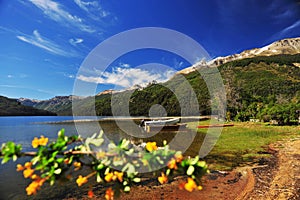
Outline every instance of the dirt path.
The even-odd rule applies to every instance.
[[[265,169],[261,168],[261,169],[258,168],[253,170],[256,177],[256,183],[253,191],[247,199],[260,200],[300,200],[300,138],[296,138],[281,142],[275,143],[274,145],[270,145],[270,150],[275,152],[277,159],[277,163],[270,163]]]

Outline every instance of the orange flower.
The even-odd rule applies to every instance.
[[[40,177],[38,175],[34,174],[32,176],[31,174],[31,179],[39,179]]]
[[[114,190],[113,192],[112,188],[110,188],[106,190],[105,199],[108,200],[113,200],[114,198]]]
[[[182,190],[183,190],[186,183],[187,182],[181,182],[179,185],[179,189]]]
[[[25,168],[31,168],[32,164],[32,162],[26,162],[24,165]]]
[[[36,193],[37,191],[40,187],[39,183],[36,181],[34,181],[31,183],[30,184],[26,189],[27,195],[37,194]]]
[[[88,192],[88,196],[89,198],[93,198],[94,194],[92,190],[89,190]]]
[[[186,183],[185,183],[184,187],[187,191],[192,192],[195,188],[196,190],[197,186],[195,182],[192,178],[188,178],[188,182]]]
[[[22,171],[26,168],[21,165],[21,164],[17,164],[17,171]]]
[[[79,168],[81,167],[81,163],[79,162],[75,162],[73,163],[74,167]]]
[[[146,151],[147,149],[150,153],[151,152],[155,150],[157,150],[156,142],[147,142],[146,147]]]
[[[105,181],[109,182],[113,179],[114,175],[112,172],[107,174],[106,175],[104,179],[105,179]]]
[[[79,175],[79,176],[76,181],[76,182],[79,187],[84,184],[88,182],[88,181],[87,177],[82,177],[82,175]]]
[[[166,175],[162,172],[161,171],[161,175],[162,176],[158,177],[158,181],[162,184],[164,184],[168,182],[168,179]]]
[[[121,183],[123,180],[123,172],[119,172],[115,171],[114,174],[114,175]]]
[[[39,140],[36,136],[32,141],[32,144],[33,148],[37,148],[39,146],[46,146],[48,142],[48,138],[46,138],[43,136],[42,135],[40,139]]]
[[[46,180],[46,178],[41,179],[39,176],[36,180],[29,184],[29,185],[26,189],[27,195],[29,195],[36,194],[37,190],[41,189],[40,188]]]
[[[30,168],[28,168],[24,170],[23,173],[24,178],[26,178],[31,177],[31,176],[34,172],[34,170]]]
[[[173,158],[168,162],[168,165],[167,165],[169,169],[173,169],[177,170],[176,160]]]
[[[175,159],[177,163],[180,163],[183,159],[183,158],[182,154],[178,154],[180,155],[175,155]]]
[[[40,177],[35,181],[38,182],[39,186],[42,186],[46,180],[46,178],[40,178]]]

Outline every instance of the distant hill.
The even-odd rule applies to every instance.
[[[74,100],[78,100],[83,99],[83,97],[79,97],[70,95],[71,96],[56,96],[48,100],[35,100],[23,98],[19,98],[18,101],[19,102],[23,105],[26,105],[31,106],[38,109],[41,109],[56,113],[59,115],[72,115],[72,111],[71,113],[72,107],[72,99]]]
[[[15,99],[11,99],[3,96],[0,96],[0,116],[47,116],[56,115],[55,113],[44,110],[37,109],[29,106],[25,106],[23,105]]]
[[[240,59],[227,60],[223,64],[218,63],[218,70],[220,71],[226,91],[227,99],[227,109],[226,118],[245,121],[251,118],[259,119],[267,121],[273,119],[283,123],[288,123],[297,119],[297,115],[296,111],[300,109],[300,54],[296,54],[299,50],[299,38],[287,39],[276,42],[261,49],[247,50],[252,53],[250,57],[241,56]],[[200,62],[178,73],[168,81],[160,84],[153,82],[144,88],[136,87],[123,91],[107,91],[98,94],[94,97],[78,98],[73,101],[74,106],[78,115],[91,115],[93,110],[96,110],[96,114],[100,116],[123,115],[129,115],[125,109],[127,103],[129,107],[130,115],[135,116],[147,116],[154,105],[161,105],[169,116],[173,115],[182,115],[182,110],[184,110],[186,115],[193,115],[198,113],[194,111],[199,109],[202,115],[210,114],[216,105],[211,100],[206,84],[201,75],[196,69],[204,68],[213,72],[216,66],[210,63]],[[72,99],[69,97],[56,97],[50,100],[38,102],[33,106],[54,111],[61,115],[72,115]],[[187,84],[191,86],[196,97],[197,101],[191,101],[192,93],[186,88]],[[178,98],[181,100],[180,104]]]

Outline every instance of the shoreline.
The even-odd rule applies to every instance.
[[[211,116],[176,116],[158,117],[147,117],[143,116],[131,117],[126,117],[122,116],[118,117],[114,117],[108,116],[110,117],[105,117],[98,119],[77,119],[69,120],[57,121],[39,122],[35,123],[38,124],[59,124],[78,123],[87,123],[96,122],[115,121],[129,121],[133,120],[136,121],[144,119],[149,119],[153,120],[158,119],[180,118],[184,120],[189,120],[194,121],[192,120],[197,120],[201,121],[202,120],[206,120],[211,118]],[[89,117],[91,116],[86,116]]]

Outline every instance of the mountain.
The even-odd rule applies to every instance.
[[[201,61],[192,66],[182,70],[177,73],[186,74],[196,70],[198,66],[207,65],[213,66],[214,65],[219,66],[226,63],[237,60],[239,60],[247,58],[253,58],[259,56],[266,56],[281,55],[285,54],[288,55],[299,54],[300,52],[300,37],[296,37],[298,38],[289,38],[276,41],[268,45],[261,48],[256,48],[248,50],[246,50],[238,54],[235,54],[223,57],[218,57],[206,63],[203,61]]]
[[[250,50],[246,50],[242,52],[239,54],[230,55],[225,57],[219,57],[213,60],[212,63],[216,64],[218,66],[225,63],[236,60],[248,58],[252,58],[258,56],[270,56],[274,55],[287,54],[291,55],[300,53],[300,37],[296,38],[293,38],[283,39],[270,44],[261,48],[255,48]]]
[[[80,97],[72,95],[68,96],[56,96],[48,100],[35,100],[23,98],[19,98],[18,101],[19,102],[23,105],[26,105],[31,106],[38,109],[41,109],[56,113],[59,115],[72,115],[72,100],[74,101],[83,99],[85,97]]]
[[[20,98],[16,100],[21,103],[21,104],[25,106],[29,106],[33,107],[42,100],[31,99],[20,97],[22,98]]]
[[[15,99],[11,99],[3,96],[0,96],[0,116],[47,116],[56,115],[55,113],[47,111],[34,108],[30,106],[25,106],[23,105]]]

